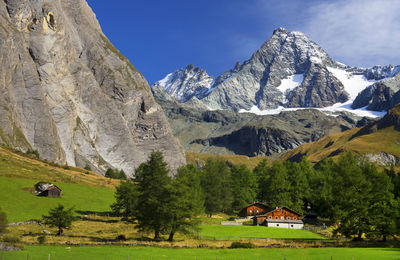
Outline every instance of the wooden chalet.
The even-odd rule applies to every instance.
[[[281,207],[261,215],[253,217],[254,225],[265,225],[269,227],[274,227],[294,229],[304,229],[304,224],[302,220],[302,215],[286,207]]]
[[[268,207],[265,205],[261,203],[257,202],[258,203],[254,203],[244,208],[239,212],[239,216],[242,217],[248,217],[260,215],[265,214],[267,211],[268,213]]]
[[[35,184],[36,195],[38,196],[51,197],[60,197],[61,195],[62,190],[54,184],[42,182],[38,182],[40,183]]]

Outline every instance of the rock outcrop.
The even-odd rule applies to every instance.
[[[175,169],[185,162],[183,150],[172,134],[161,107],[156,103],[145,79],[132,65],[109,41],[102,32],[93,12],[84,0],[8,0],[0,2],[0,143],[22,150],[31,149],[38,150],[42,158],[64,164],[82,167],[89,165],[98,172],[104,172],[108,166],[122,169],[129,174],[133,174],[134,170],[141,162],[145,161],[152,150],[162,150],[171,168]]]
[[[394,77],[385,79],[374,84],[368,87],[359,94],[354,101],[352,105],[353,108],[359,108],[367,106],[367,109],[377,111],[388,110],[392,108],[400,102],[400,73],[397,73]]]

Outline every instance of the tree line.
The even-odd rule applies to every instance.
[[[399,207],[400,195],[400,177],[393,168],[382,171],[378,170],[375,165],[366,160],[356,158],[350,153],[342,154],[337,161],[326,159],[314,168],[304,157],[300,162],[286,162],[274,161],[272,164],[263,159],[252,171],[245,165],[231,165],[221,159],[208,159],[204,165],[198,168],[190,164],[179,168],[175,176],[170,178],[170,172],[161,152],[153,152],[147,161],[139,166],[132,179],[122,182],[115,192],[116,202],[111,206],[114,213],[122,215],[126,220],[135,220],[140,230],[154,232],[154,238],[159,239],[161,233],[168,233],[171,242],[176,232],[192,232],[198,225],[192,218],[202,213],[211,215],[221,212],[232,214],[237,212],[251,203],[261,201],[271,208],[286,206],[301,213],[306,214],[306,205],[311,204],[318,216],[328,219],[337,224],[336,232],[358,239],[364,234],[371,238],[380,239],[399,233],[400,225]]]

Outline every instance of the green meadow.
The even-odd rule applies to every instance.
[[[400,249],[372,248],[316,248],[294,249],[279,249],[275,248],[255,249],[172,249],[152,247],[114,247],[110,246],[94,247],[43,246],[27,246],[25,251],[11,252],[0,252],[0,259],[5,260],[43,260],[47,259],[56,260],[81,260],[96,259],[119,260],[143,260],[172,259],[176,260],[191,259],[205,260],[252,259],[262,259],[311,260],[315,259],[352,260],[400,259]]]
[[[204,238],[214,238],[214,236],[216,240],[238,240],[242,237],[261,238],[275,238],[298,239],[324,239],[324,237],[312,232],[305,230],[289,229],[279,228],[260,226],[252,226],[244,225],[240,226],[230,225],[202,225],[200,233]]]
[[[9,222],[16,222],[34,219],[40,219],[43,214],[47,214],[50,208],[54,208],[58,203],[68,207],[74,206],[76,211],[81,214],[88,212],[110,212],[110,206],[114,201],[114,189],[101,187],[90,186],[79,184],[54,182],[56,185],[62,189],[62,196],[58,198],[39,197],[32,194],[34,185],[39,180],[0,177],[0,208],[6,212]]]

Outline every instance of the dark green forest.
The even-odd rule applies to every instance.
[[[329,221],[337,227],[335,231],[349,238],[361,241],[363,234],[369,239],[384,240],[400,232],[400,175],[391,168],[380,170],[372,163],[349,153],[342,154],[337,161],[326,159],[314,167],[304,158],[299,162],[285,162],[275,161],[271,164],[265,160],[260,162],[252,171],[245,165],[232,165],[221,159],[208,159],[204,165],[198,168],[191,164],[181,167],[172,178],[170,172],[161,152],[153,152],[147,162],[140,165],[136,171],[133,179],[122,182],[116,191],[116,201],[111,207],[115,213],[123,216],[128,221],[135,220],[139,229],[154,232],[154,238],[159,239],[161,233],[168,233],[171,241],[176,232],[190,232],[198,227],[194,217],[205,212],[210,216],[220,212],[235,214],[243,208],[256,201],[261,202],[271,208],[286,206],[303,214],[307,211],[306,206],[310,204],[319,217]]]

